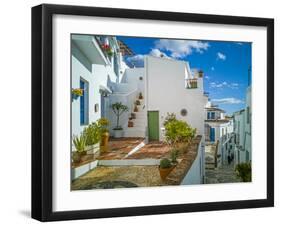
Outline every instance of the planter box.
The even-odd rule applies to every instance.
[[[87,154],[93,154],[99,151],[100,147],[100,145],[101,144],[97,143],[93,145],[86,146],[86,150]]]

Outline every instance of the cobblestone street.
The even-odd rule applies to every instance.
[[[226,183],[230,183],[241,182],[239,178],[238,179],[235,173],[233,164],[229,164],[231,165],[223,165],[219,168],[211,170],[206,169],[205,176],[205,184]]]

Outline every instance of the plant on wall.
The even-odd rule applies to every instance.
[[[252,179],[251,174],[252,174],[251,171],[252,171],[251,168],[251,164],[250,162],[248,163],[241,163],[236,165],[235,170],[237,174],[238,177],[242,179],[243,182],[251,182]]]
[[[77,88],[73,88],[72,90],[72,94],[79,96],[83,96],[83,89]]]
[[[112,110],[116,116],[117,121],[116,123],[116,127],[113,129],[118,130],[122,130],[122,128],[119,124],[120,116],[125,112],[129,110],[129,109],[125,104],[124,106],[121,102],[117,102],[111,105]]]
[[[78,97],[83,96],[83,89],[77,88],[72,88],[72,99],[78,99]]]
[[[112,56],[113,54],[112,47],[111,49],[110,45],[106,44],[103,44],[102,47],[104,51],[105,51],[108,56]]]

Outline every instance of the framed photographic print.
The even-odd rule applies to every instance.
[[[135,10],[42,4],[32,8],[32,217],[41,221],[47,221],[126,216],[245,208],[268,207],[274,206],[274,19]]]

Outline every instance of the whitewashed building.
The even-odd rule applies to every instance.
[[[228,157],[234,154],[234,150],[233,127],[233,118],[225,116],[225,111],[221,109],[216,105],[214,105],[209,101],[205,108],[205,132],[206,142],[210,144],[217,144],[217,152],[215,157],[217,158],[217,166],[227,163]]]
[[[234,113],[234,123],[235,145],[235,164],[238,164],[244,162],[250,162],[252,158],[251,143],[251,117],[252,113],[251,106],[251,87],[250,85],[247,89],[246,98],[246,104],[245,109],[243,109],[239,111]]]
[[[110,122],[110,134],[113,134],[113,129],[116,125],[116,117],[110,107],[113,103],[120,102],[128,107],[129,110],[122,115],[120,119],[120,124],[123,129],[123,137],[142,137],[149,141],[164,141],[164,128],[163,123],[168,113],[174,113],[178,119],[186,121],[190,125],[197,130],[197,134],[202,135],[198,154],[194,163],[193,169],[199,168],[199,174],[191,176],[198,181],[203,181],[204,169],[204,147],[205,143],[204,132],[205,107],[208,99],[204,94],[203,79],[203,74],[201,71],[191,70],[188,62],[158,57],[146,56],[144,60],[144,68],[129,68],[123,60],[124,54],[130,54],[131,50],[123,43],[120,42],[114,37],[79,35],[72,35],[72,53],[71,57],[72,73],[72,89],[83,89],[83,96],[76,98],[72,98],[72,135],[79,135],[86,126],[102,117],[108,118]],[[134,113],[133,126],[128,127],[128,120]],[[110,51],[103,48],[104,44],[110,47]],[[139,99],[140,92],[143,96],[143,99]],[[136,106],[137,99],[140,103]]]
[[[72,94],[72,135],[78,135],[83,131],[84,127],[97,120],[102,117],[109,117],[110,96],[119,91],[122,87],[117,86],[123,78],[124,73],[128,67],[126,65],[123,60],[123,55],[128,53],[125,48],[121,49],[119,43],[115,37],[111,37],[83,35],[72,35],[71,40],[71,84],[72,90],[77,89],[83,90],[83,96],[74,98]],[[103,47],[103,45],[108,45],[111,51],[106,51]]]

